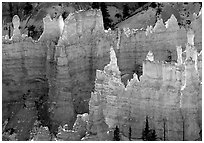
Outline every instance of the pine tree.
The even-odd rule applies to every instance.
[[[156,141],[157,137],[156,132],[154,129],[151,129],[149,138],[147,139],[150,141]]]
[[[91,6],[93,9],[99,9],[100,7],[100,3],[98,2],[93,2]]]
[[[31,13],[33,8],[32,4],[30,2],[26,2],[24,8],[23,8],[25,16],[26,15],[27,15]]]
[[[131,137],[132,131],[131,127],[129,127],[129,141],[131,141]]]
[[[111,25],[112,21],[109,17],[110,17],[110,16],[108,12],[106,4],[103,2],[100,4],[100,7],[102,12],[104,25],[104,29],[107,29],[111,28],[112,24]]]
[[[114,139],[112,140],[116,141],[120,141],[120,137],[119,133],[120,133],[118,126],[117,125],[114,131]]]
[[[147,140],[148,139],[148,135],[150,131],[149,126],[148,120],[148,116],[146,116],[146,121],[145,128],[142,133],[142,138],[143,140]]]
[[[130,15],[129,11],[129,7],[126,3],[124,6],[123,4],[123,18],[125,18],[129,16]]]
[[[146,141],[156,141],[157,137],[156,132],[154,129],[150,129],[149,126],[148,116],[146,116],[146,121],[145,128],[142,133],[142,139]]]

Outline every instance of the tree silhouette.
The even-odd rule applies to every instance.
[[[150,135],[148,139],[150,141],[156,141],[157,138],[156,131],[153,129],[150,130]]]
[[[102,12],[104,25],[104,29],[108,29],[111,28],[112,24],[111,25],[112,20],[109,18],[110,16],[108,12],[106,4],[103,2],[100,4],[100,8]]]
[[[142,138],[143,140],[147,140],[148,133],[150,132],[148,120],[148,116],[146,116],[146,121],[145,128],[142,133]]]
[[[118,126],[117,125],[114,131],[114,139],[112,140],[116,141],[120,141],[120,137],[119,133],[120,133]]]
[[[129,10],[130,10],[128,5],[126,4],[124,5],[123,6],[123,18],[125,18],[129,16],[130,15]]]
[[[145,141],[156,141],[157,137],[156,132],[154,129],[150,129],[149,127],[148,116],[146,116],[146,121],[145,128],[142,133],[142,139]]]
[[[100,7],[100,3],[98,2],[93,2],[91,6],[93,9],[99,9]]]
[[[31,13],[33,8],[32,4],[30,2],[26,2],[24,8],[23,8],[25,16],[26,15],[27,15]]]
[[[118,13],[116,14],[115,15],[116,18],[121,18],[123,16],[119,13]]]
[[[131,141],[132,130],[130,126],[129,129],[129,141]]]

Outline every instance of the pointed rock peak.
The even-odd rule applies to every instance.
[[[63,33],[64,25],[64,21],[61,15],[60,14],[58,21],[59,21],[60,33],[61,35]]]
[[[48,22],[52,21],[52,20],[49,14],[47,14],[46,17],[43,18],[43,22],[44,24]]]
[[[133,77],[130,81],[128,80],[126,88],[127,87],[128,89],[128,87],[132,87],[134,84],[139,82],[138,76],[135,72],[133,75]]]
[[[117,64],[117,59],[116,54],[112,46],[110,49],[110,63],[106,66],[104,67],[104,71],[108,74],[112,75],[113,73],[113,76],[120,77],[120,73],[119,68]]]
[[[15,15],[12,20],[12,21],[14,28],[19,28],[20,24],[20,18],[17,16],[19,15]]]
[[[194,31],[191,29],[190,28],[187,32],[187,36],[188,44],[193,45],[194,45],[194,36],[195,38]]]
[[[155,25],[153,31],[155,32],[159,32],[167,30],[166,29],[166,28],[163,22],[163,19],[158,19]]]
[[[139,82],[138,76],[135,72],[133,75],[133,79],[136,79],[137,82]]]
[[[165,25],[168,30],[170,30],[174,31],[179,29],[179,27],[176,17],[172,14],[170,18],[166,21],[166,25]]]
[[[110,63],[113,64],[117,65],[117,59],[116,54],[112,46],[110,49]]]
[[[19,31],[20,21],[20,17],[19,19],[18,15],[15,15],[12,20],[12,21],[14,28],[13,33],[13,37],[17,36],[21,36],[20,29]]]
[[[149,51],[146,57],[146,60],[150,61],[154,61],[154,56],[152,52],[153,51]]]

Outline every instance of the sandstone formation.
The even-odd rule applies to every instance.
[[[155,128],[159,135],[162,136],[161,120],[167,117],[168,140],[181,140],[182,136],[180,127],[183,119],[187,117],[185,124],[189,124],[191,118],[197,120],[192,125],[185,129],[186,135],[190,137],[198,132],[197,129],[201,127],[201,88],[191,95],[187,94],[195,89],[202,78],[201,40],[202,34],[198,30],[203,17],[198,16],[192,24],[192,28],[195,35],[195,42],[190,44],[194,53],[193,55],[187,53],[190,51],[183,52],[186,46],[187,40],[187,32],[184,28],[180,28],[173,14],[165,26],[162,20],[158,20],[155,27],[150,26],[147,30],[142,30],[127,28],[119,28],[118,30],[105,32],[103,26],[103,19],[101,11],[95,10],[89,10],[87,11],[79,11],[71,14],[63,22],[62,17],[51,20],[49,16],[43,19],[44,25],[44,31],[38,41],[34,41],[31,37],[24,36],[19,33],[19,19],[16,15],[13,20],[14,30],[12,39],[3,36],[2,43],[2,118],[3,122],[8,119],[8,123],[5,127],[5,131],[11,128],[15,130],[18,140],[25,140],[29,139],[29,132],[33,125],[35,120],[41,120],[43,126],[48,126],[50,133],[57,134],[59,125],[68,124],[69,130],[72,129],[76,119],[83,126],[79,131],[77,125],[68,133],[70,137],[78,136],[76,140],[81,139],[85,131],[84,127],[85,125],[77,115],[82,113],[89,112],[89,120],[86,131],[93,135],[96,140],[105,140],[112,135],[106,132],[117,124],[121,127],[123,135],[127,136],[129,126],[123,123],[127,123],[134,126],[133,137],[137,138],[141,133],[146,115],[152,116],[151,127]],[[192,83],[181,80],[185,78],[184,70],[193,72],[195,67],[197,67],[196,74],[189,77],[193,78],[198,76],[199,82],[195,79]],[[183,61],[185,55],[193,59],[192,63],[185,67]],[[179,111],[180,103],[180,92],[188,98],[182,97],[183,110]],[[154,58],[146,58],[149,60],[144,62],[149,51],[153,52]],[[185,87],[185,83],[196,85],[192,89]],[[199,101],[198,104],[190,103],[192,98]],[[189,113],[189,105],[196,106]],[[180,84],[184,87],[182,91],[180,91]],[[158,61],[165,61],[169,63],[156,62]],[[179,59],[177,65],[173,63]],[[128,81],[133,75],[133,80]],[[182,118],[180,112],[184,112]],[[186,138],[186,140],[192,140],[192,138]],[[130,115],[132,120],[127,119]],[[124,85],[128,82],[127,88]],[[195,94],[198,98],[193,98]],[[193,128],[197,132],[192,132]],[[177,57],[177,48],[179,52]]]
[[[12,22],[13,22],[14,27],[12,39],[21,35],[20,32],[19,28],[20,24],[20,19],[16,14],[13,18]]]
[[[120,76],[116,76],[119,72],[115,69],[119,69],[117,66],[117,59],[111,47],[110,54],[111,59],[110,64],[106,65],[103,71],[96,70],[95,92],[92,94],[90,102],[90,119],[95,118],[99,118],[109,126],[109,128],[113,128],[118,124],[123,135],[127,137],[129,127],[132,127],[132,138],[137,139],[141,138],[146,116],[150,117],[149,118],[150,127],[156,130],[158,140],[164,140],[164,133],[165,135],[165,140],[195,140],[199,138],[199,133],[201,129],[201,108],[200,104],[201,100],[201,87],[195,65],[195,58],[186,57],[185,64],[179,58],[180,64],[155,62],[152,57],[152,53],[150,51],[147,55],[147,60],[143,64],[143,73],[139,82],[138,76],[134,73],[133,79],[129,80],[126,89],[121,80]],[[99,120],[89,120],[94,125],[100,124]],[[99,115],[93,114],[101,110],[104,112]],[[189,39],[188,43],[192,43],[191,39],[188,34]],[[186,52],[190,52],[187,45]]]
[[[3,73],[2,84],[3,89],[2,98],[3,99],[2,104],[3,111],[2,116],[3,121],[9,118],[9,122],[5,130],[13,128],[17,134],[18,140],[27,140],[29,137],[29,131],[32,127],[34,122],[37,118],[44,120],[43,122],[47,124],[49,121],[45,118],[47,114],[46,112],[47,105],[46,101],[48,97],[48,84],[46,74],[46,66],[47,52],[50,47],[46,45],[50,45],[41,40],[39,41],[35,41],[28,37],[22,37],[18,30],[19,18],[15,18],[17,22],[13,23],[17,29],[13,35],[12,39],[3,39],[2,50],[2,59],[3,64],[2,69]]]

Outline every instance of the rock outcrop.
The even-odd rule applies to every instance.
[[[44,126],[48,126],[50,133],[57,133],[57,128],[61,125],[67,124],[70,130],[73,126],[78,115],[89,111],[90,115],[90,122],[88,129],[90,133],[97,134],[97,140],[101,140],[106,139],[107,131],[117,123],[120,127],[124,123],[128,123],[127,114],[133,116],[132,121],[138,126],[132,136],[137,137],[142,132],[144,116],[149,115],[155,118],[151,122],[151,127],[161,131],[161,127],[155,123],[159,117],[155,116],[152,110],[162,110],[162,116],[164,112],[169,121],[180,124],[181,118],[171,119],[174,114],[178,115],[177,106],[180,106],[177,93],[179,90],[177,86],[180,77],[178,69],[182,71],[184,67],[181,59],[179,65],[169,64],[173,61],[177,61],[177,50],[178,46],[181,55],[185,55],[183,51],[187,42],[186,30],[179,27],[174,16],[171,17],[166,27],[162,20],[158,21],[155,27],[149,27],[147,31],[128,28],[105,32],[103,26],[103,19],[101,11],[94,10],[76,12],[72,14],[63,22],[62,18],[51,20],[48,15],[44,20],[44,32],[38,41],[34,41],[30,37],[24,36],[19,33],[19,24],[20,20],[16,15],[14,18],[14,32],[11,40],[7,36],[2,38],[2,85],[3,89],[2,94],[2,120],[10,119],[5,129],[14,128],[17,134],[18,140],[27,140],[29,132],[36,118],[39,118]],[[198,23],[198,27],[194,26],[193,30],[195,34],[194,52],[196,50],[200,53],[201,43],[200,37],[202,36],[198,29],[202,26]],[[198,61],[196,65],[195,58],[193,64],[197,69],[200,82],[202,78],[201,70],[202,68],[201,53],[197,57]],[[180,141],[180,128],[171,134],[170,130],[176,125],[172,126],[172,123],[168,123],[169,136],[168,139],[172,141],[173,135],[178,133],[178,138],[173,138]],[[194,93],[192,96],[198,94],[198,105],[198,112],[201,113],[201,87],[198,92]],[[143,72],[143,76],[138,79],[142,80],[138,83],[136,74],[126,87],[123,85],[132,77],[133,73],[137,73],[139,78]],[[155,58],[146,58],[151,60],[143,63],[149,50],[153,52]],[[196,108],[190,114],[191,118],[195,119]],[[123,126],[121,132],[127,133],[128,127]],[[193,134],[190,126],[187,130],[188,135]],[[170,63],[162,64],[153,61],[166,61]],[[135,105],[129,114],[129,105]],[[80,130],[79,138],[84,134],[84,130]],[[202,20],[199,16],[194,25]],[[198,120],[200,128],[201,116],[199,116]],[[148,105],[144,110],[142,104]],[[183,104],[188,105],[188,102],[184,100]],[[166,89],[170,90],[162,96]],[[191,92],[184,88],[185,93]],[[163,106],[169,110],[167,111],[162,109]],[[139,117],[134,117],[138,111]],[[121,122],[116,122],[116,117],[118,121],[121,117]],[[148,96],[140,97],[143,93]],[[134,92],[138,95],[135,99]],[[188,101],[192,98],[189,94]],[[111,58],[109,52],[111,46]],[[138,84],[134,89],[131,87]],[[186,107],[185,111],[191,110]],[[149,89],[152,85],[155,88]],[[149,100],[153,97],[157,99]],[[108,66],[109,60],[112,60]],[[182,81],[182,85],[186,82]],[[106,100],[110,104],[105,103]]]
[[[87,129],[87,124],[89,119],[89,115],[86,113],[82,115],[78,114],[72,130],[70,130],[69,131],[68,126],[66,123],[62,128],[61,125],[58,129],[58,134],[55,136],[57,136],[56,140],[61,141],[79,141],[86,135]]]
[[[3,121],[9,118],[9,122],[5,129],[13,128],[17,134],[18,140],[25,140],[29,139],[29,132],[36,118],[40,118],[44,123],[48,124],[49,120],[46,111],[47,106],[46,103],[48,96],[48,85],[46,73],[47,61],[47,52],[50,47],[51,49],[50,42],[44,42],[43,40],[35,41],[28,37],[23,36],[19,32],[19,19],[16,15],[13,21],[14,21],[14,31],[12,39],[3,39],[2,50],[2,58],[3,64],[2,69],[3,73],[2,84],[3,88],[2,99],[3,99],[2,104],[3,110],[2,117]]]
[[[147,60],[143,64],[143,75],[141,76],[139,82],[138,76],[135,74],[125,87],[121,80],[120,76],[116,76],[119,72],[114,69],[119,69],[117,66],[117,59],[116,59],[111,47],[111,62],[105,67],[103,71],[98,70],[96,71],[95,92],[92,94],[90,102],[90,119],[95,118],[99,118],[112,129],[117,125],[119,126],[120,130],[124,136],[128,137],[129,126],[132,128],[132,139],[138,139],[142,137],[142,131],[145,125],[145,119],[148,115],[150,127],[155,130],[158,138],[158,140],[195,140],[199,138],[199,133],[201,129],[201,105],[200,107],[201,99],[201,86],[195,66],[195,58],[186,59],[184,64],[180,59],[181,64],[157,62],[153,60],[151,52],[148,53]],[[100,124],[99,120],[89,120],[94,125]],[[94,114],[101,110],[103,111],[100,115]],[[190,49],[186,48],[186,53]],[[116,64],[110,64],[115,62]],[[165,133],[165,139],[163,138]]]

